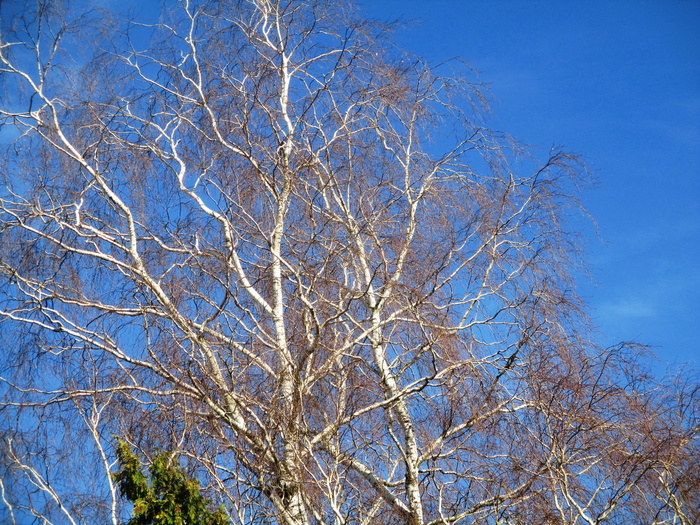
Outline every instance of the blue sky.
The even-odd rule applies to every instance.
[[[516,139],[541,149],[543,156],[553,144],[583,155],[600,184],[582,198],[599,225],[600,238],[592,228],[586,231],[594,283],[583,282],[582,291],[601,330],[600,342],[605,345],[631,340],[655,346],[656,353],[669,363],[700,362],[700,229],[700,0],[543,1],[539,0],[376,0],[364,3],[367,13],[382,19],[401,17],[415,22],[397,36],[402,46],[434,63],[459,55],[479,72],[479,80],[489,83],[493,100],[490,126],[511,133]]]

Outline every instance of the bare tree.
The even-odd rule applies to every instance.
[[[76,13],[53,2],[38,2],[4,23],[0,51],[0,136],[5,146],[0,194],[0,268],[2,505],[10,523],[120,523],[128,513],[109,474],[115,469],[116,434],[151,459],[162,449],[178,452],[214,502],[223,505],[233,523],[325,524],[608,523],[697,523],[700,512],[691,454],[698,451],[697,382],[658,381],[642,372],[632,348],[599,349],[588,339],[592,329],[574,287],[581,256],[570,218],[580,212],[575,196],[586,177],[576,157],[555,149],[540,163],[482,122],[485,99],[463,64],[433,67],[393,46],[386,26],[366,20],[346,2],[250,0],[200,2],[168,2],[159,13],[125,21],[100,10]]]

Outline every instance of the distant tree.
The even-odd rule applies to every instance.
[[[131,515],[120,489],[146,522],[183,501],[217,501],[232,525],[364,525],[697,523],[698,380],[691,372],[661,380],[646,372],[646,350],[630,345],[601,349],[575,285],[582,268],[576,225],[582,214],[576,197],[588,178],[577,157],[555,148],[539,159],[485,124],[486,99],[469,70],[459,62],[433,67],[395,47],[389,27],[364,18],[351,2],[328,0],[194,0],[142,2],[136,19],[86,7],[96,2],[2,2],[0,46],[0,293],[0,519],[16,523],[123,523]],[[158,451],[167,450],[187,463],[192,480],[170,464]],[[149,484],[136,457],[154,458]],[[136,455],[111,440],[121,435]],[[110,477],[121,457],[122,475]]]
[[[143,472],[143,466],[139,459],[125,442],[119,441],[116,452],[120,469],[112,475],[118,485],[121,495],[133,503],[134,516],[128,521],[128,525],[228,525],[229,521],[222,510],[210,511],[211,504],[200,492],[200,486],[196,479],[189,478],[177,462],[177,458],[166,452],[161,452],[154,458],[149,470],[151,482]]]

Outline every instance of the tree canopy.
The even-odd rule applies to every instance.
[[[647,371],[647,349],[629,343],[601,349],[575,282],[585,267],[575,224],[585,215],[576,198],[589,179],[580,158],[557,148],[538,156],[487,125],[487,96],[469,68],[459,61],[434,67],[393,44],[391,25],[369,20],[352,3],[321,0],[169,0],[133,15],[86,7],[83,3],[42,0],[6,7],[0,34],[0,139],[5,150],[0,163],[0,510],[13,523],[124,523],[130,512],[119,492],[135,503],[134,523],[186,523],[371,525],[697,523],[700,518],[697,375],[689,371],[659,379]],[[153,457],[149,482],[137,457]],[[176,456],[187,462],[189,477],[177,465]],[[209,515],[208,500],[222,507]]]
[[[211,503],[201,495],[198,480],[188,477],[177,463],[177,458],[166,452],[158,453],[149,468],[151,483],[143,472],[143,465],[139,459],[125,442],[120,440],[115,451],[120,469],[112,475],[119,488],[121,495],[134,504],[134,515],[126,525],[228,525],[229,521],[222,510],[210,511]]]

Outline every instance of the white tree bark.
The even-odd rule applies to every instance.
[[[353,7],[331,2],[272,1],[198,2],[170,2],[157,19],[122,22],[93,12],[80,14],[50,2],[31,8],[0,33],[0,75],[7,94],[0,103],[3,147],[0,199],[0,454],[0,517],[16,524],[30,516],[47,523],[124,522],[129,516],[112,479],[115,438],[122,437],[148,459],[160,449],[177,451],[217,505],[222,503],[233,523],[330,524],[604,523],[654,515],[657,523],[692,523],[696,516],[698,478],[687,465],[697,447],[697,383],[654,382],[635,366],[631,348],[599,349],[587,339],[591,326],[573,288],[580,254],[567,217],[577,208],[575,193],[584,174],[575,157],[555,150],[543,161],[518,161],[506,136],[488,129],[477,112],[484,99],[468,70],[434,69],[395,48],[383,26],[363,19]]]

